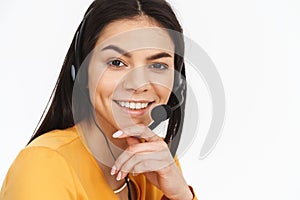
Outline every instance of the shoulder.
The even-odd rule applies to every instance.
[[[55,150],[57,150],[62,147],[69,144],[78,139],[79,139],[76,126],[75,126],[62,130],[54,130],[44,134],[38,137],[29,144],[26,148],[35,147],[43,147]]]
[[[7,174],[0,193],[0,199],[22,199],[26,200],[45,199],[76,199],[79,183],[76,177],[76,172],[72,165],[72,157],[74,157],[74,151],[78,154],[78,149],[82,149],[80,140],[75,127],[72,127],[64,130],[55,130],[44,134],[38,137],[20,152],[12,164]]]
[[[24,199],[24,200],[45,198],[44,194],[49,194],[48,199],[64,196],[66,200],[71,196],[75,197],[76,191],[74,183],[74,173],[64,158],[56,151],[50,148],[33,146],[34,147],[28,147],[22,150],[12,164],[7,174],[0,193],[0,199],[5,197],[7,199]],[[56,196],[59,192],[62,196]]]
[[[44,134],[40,136],[34,140],[19,153],[14,162],[12,166],[16,165],[24,167],[29,166],[31,167],[27,170],[39,170],[35,169],[42,166],[47,165],[43,170],[45,170],[54,165],[67,167],[67,162],[64,155],[64,151],[65,147],[73,146],[72,144],[79,139],[76,130],[75,125],[74,127],[68,128],[64,130],[54,130]]]
[[[32,177],[37,174],[42,173],[44,177],[46,174],[42,172],[50,171],[53,173],[57,173],[56,170],[57,167],[58,171],[62,171],[64,168],[68,168],[68,165],[63,156],[60,155],[60,153],[54,150],[47,147],[38,146],[34,146],[32,147],[27,147],[20,152],[12,164],[12,165],[9,172],[11,174],[16,174],[23,175],[23,174],[18,172],[24,172],[25,177],[28,173]],[[13,171],[14,173],[11,172]]]
[[[39,174],[40,177],[51,178],[50,176],[58,176],[67,178],[68,174],[71,178],[72,174],[72,169],[69,157],[73,156],[67,154],[73,154],[68,149],[76,149],[76,148],[80,142],[75,126],[64,130],[57,130],[51,131],[40,136],[33,141],[20,152],[14,161],[11,167],[10,171],[15,171],[14,174],[18,174],[19,177],[30,175],[32,180],[34,176]],[[8,173],[12,174],[11,172]]]

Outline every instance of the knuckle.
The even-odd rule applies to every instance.
[[[130,145],[132,146],[128,146],[127,151],[129,154],[135,154],[137,150],[137,149],[136,145]]]
[[[135,165],[133,168],[133,172],[136,173],[143,173],[143,171],[140,166],[141,165]]]
[[[116,168],[116,169],[120,169],[121,165],[120,166],[120,161],[118,159],[114,164]]]
[[[164,149],[168,149],[169,148],[167,144],[167,143],[162,140],[160,141],[159,142]]]
[[[142,161],[142,165],[144,169],[149,170],[150,168],[150,163],[145,160],[143,163]]]
[[[128,165],[124,165],[122,168],[122,172],[125,173],[129,173],[130,171],[130,167]]]
[[[156,145],[157,150],[161,151],[169,148],[167,144],[167,143],[162,140],[157,141],[155,143],[155,147]]]

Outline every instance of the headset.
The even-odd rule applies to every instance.
[[[176,75],[175,77],[174,84],[174,95],[177,91],[181,91],[179,97],[176,96],[177,100],[178,98],[178,103],[173,106],[167,105],[159,105],[155,107],[151,110],[151,115],[153,122],[148,127],[152,130],[156,127],[162,122],[170,118],[173,112],[179,108],[183,104],[184,100],[184,92],[186,89],[186,81],[181,76],[181,70],[177,77]],[[91,10],[87,12],[82,21],[80,24],[75,36],[74,51],[75,53],[74,58],[75,56],[74,62],[71,66],[70,72],[71,76],[73,82],[75,82],[76,76],[81,64],[82,60],[81,47],[82,49],[82,37],[84,28],[88,17],[93,10],[93,7]],[[169,148],[171,148],[171,144],[173,139],[177,134],[178,133],[169,134],[171,133],[167,134],[165,138],[165,142],[168,144]],[[174,156],[176,152],[177,148],[176,146],[175,151],[171,151],[172,155]],[[175,145],[178,146],[179,141],[180,137],[179,138]],[[182,67],[184,67],[184,63],[182,63]]]

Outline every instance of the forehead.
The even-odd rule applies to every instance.
[[[155,20],[148,17],[137,17],[130,19],[124,19],[118,20],[108,24],[104,28],[101,32],[96,43],[96,49],[101,49],[109,45],[115,45],[121,47],[129,52],[131,51],[145,49],[158,49],[171,52],[174,52],[174,44],[167,30],[165,29],[157,22]]]

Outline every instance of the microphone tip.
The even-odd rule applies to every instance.
[[[172,112],[172,110],[170,106],[168,105],[159,105],[155,107],[151,110],[151,116],[154,121],[158,121],[159,122],[163,121],[167,119],[171,116]]]

